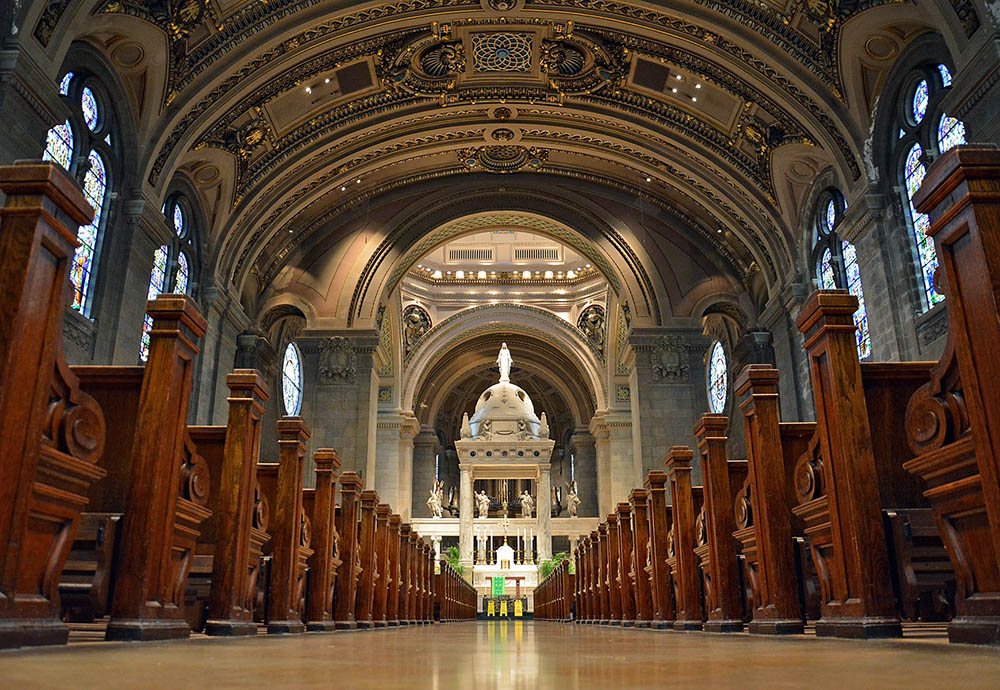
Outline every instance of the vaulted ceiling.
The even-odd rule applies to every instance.
[[[61,0],[28,4],[32,36],[52,58],[56,80],[60,56],[75,39],[102,50],[122,80],[140,143],[139,181],[146,195],[157,199],[177,171],[187,174],[201,192],[212,226],[209,261],[220,283],[264,293],[281,271],[332,238],[364,228],[378,209],[395,208],[388,223],[410,222],[397,206],[427,186],[459,198],[468,187],[492,188],[470,212],[518,207],[507,190],[516,177],[569,204],[573,194],[622,199],[639,210],[630,236],[682,234],[737,285],[762,284],[765,292],[795,267],[799,205],[812,178],[827,170],[845,191],[864,182],[863,146],[881,79],[905,44],[934,26],[950,7],[889,3],[878,0],[682,0],[668,3],[603,0],[406,0],[358,3],[339,0]]]

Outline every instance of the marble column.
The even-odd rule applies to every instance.
[[[414,439],[419,429],[418,421],[408,413],[387,412],[379,411],[377,421],[377,434],[376,438],[377,460],[374,469],[374,487],[384,501],[392,506],[401,516],[404,521],[412,517],[411,509],[413,485],[413,473]]]
[[[540,465],[540,472],[537,484],[537,495],[536,499],[537,525],[536,531],[538,544],[538,562],[552,559],[551,532],[551,468],[549,464]]]
[[[633,424],[630,415],[626,414],[608,412],[594,417],[590,423],[590,434],[595,438],[597,474],[597,516],[606,515],[613,511],[617,503],[627,499],[630,491],[641,482],[637,468],[639,460],[634,454]]]
[[[588,429],[582,427],[577,429],[570,439],[569,444],[569,452],[574,456],[575,475],[580,503],[578,507],[578,515],[590,517],[598,516],[598,462],[594,436],[591,435]]]
[[[460,561],[462,565],[473,566],[473,485],[470,467],[460,465],[460,502],[459,539]]]
[[[432,427],[422,426],[413,441],[413,456],[411,476],[412,516],[417,517],[431,517],[431,512],[426,503],[435,481],[435,456],[439,454],[439,441]],[[445,489],[444,501],[447,502],[447,489]]]

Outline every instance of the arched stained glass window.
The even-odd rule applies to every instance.
[[[915,88],[912,99],[911,113],[915,124],[919,124],[924,118],[926,114],[929,101],[929,90],[927,80],[921,80]]]
[[[73,153],[74,139],[70,123],[68,120],[64,123],[56,126],[48,131],[45,150],[43,154],[43,160],[54,162],[69,170]]]
[[[92,150],[88,155],[89,168],[84,177],[83,187],[85,198],[95,210],[94,219],[89,225],[79,227],[77,238],[80,243],[76,250],[70,272],[71,282],[75,285],[73,307],[81,311],[88,303],[91,287],[91,281],[98,238],[100,230],[103,226],[104,203],[107,190],[107,176],[106,167],[100,154]]]
[[[81,107],[84,121],[92,132],[98,129],[100,119],[100,112],[96,97],[90,87],[84,87],[81,92]]]
[[[841,240],[837,233],[837,225],[840,221],[846,208],[843,198],[836,190],[831,190],[824,194],[818,207],[820,211],[816,215],[815,226],[816,240],[813,252],[816,262],[816,276],[821,289],[846,289],[858,299],[858,307],[853,317],[856,328],[856,335],[859,358],[863,359],[871,355],[871,341],[856,249],[851,243]]]
[[[94,283],[103,233],[109,224],[110,186],[117,173],[119,160],[111,146],[112,119],[100,106],[99,94],[101,90],[92,76],[69,70],[59,82],[59,91],[71,112],[70,118],[48,131],[42,159],[57,163],[82,181],[85,198],[94,209],[94,221],[78,230],[79,245],[70,268],[70,278],[74,288],[73,308],[86,316],[90,315]]]
[[[952,76],[947,66],[943,64],[938,64],[937,68],[941,78],[943,87],[947,88],[952,85]]]
[[[285,413],[291,416],[297,416],[301,410],[303,383],[300,355],[297,346],[293,343],[288,343],[284,353],[282,367],[282,390]]]
[[[937,138],[939,153],[944,153],[955,146],[965,144],[966,138],[964,123],[957,119],[942,113],[937,130]]]
[[[722,414],[725,409],[728,393],[728,382],[727,359],[722,343],[716,340],[711,350],[709,367],[708,388],[709,407],[712,413]]]
[[[166,285],[168,249],[167,245],[163,245],[154,252],[153,263],[147,293],[147,300],[153,300],[164,291]],[[140,345],[140,360],[144,362],[148,360],[150,343],[150,333],[153,323],[152,319],[147,313],[144,317],[144,321]]]
[[[965,124],[940,110],[940,105],[945,94],[952,85],[952,74],[944,63],[933,62],[914,69],[905,83],[916,84],[912,91],[901,91],[896,125],[901,133],[895,145],[894,164],[899,166],[898,178],[902,192],[903,209],[909,222],[916,267],[920,276],[919,283],[925,308],[931,308],[945,299],[934,284],[934,273],[938,264],[933,240],[926,235],[931,225],[928,216],[917,211],[913,204],[914,195],[926,176],[927,166],[938,155],[966,142]]]
[[[823,252],[820,264],[820,280],[822,289],[837,289],[834,270],[832,264],[832,255],[831,251],[827,246]]]
[[[187,293],[188,282],[189,278],[189,266],[187,257],[185,253],[181,252],[178,256],[177,261],[177,269],[175,277],[175,283],[174,292],[183,294]]]
[[[936,290],[934,283],[934,273],[938,264],[932,239],[927,235],[930,225],[928,216],[917,211],[913,204],[913,198],[926,176],[926,168],[921,160],[924,152],[921,146],[915,142],[907,155],[904,167],[904,177],[914,241],[916,246],[925,296],[930,307],[944,299]]]
[[[173,225],[176,235],[179,237],[185,235],[185,220],[183,210],[180,203],[175,203],[173,209]]]

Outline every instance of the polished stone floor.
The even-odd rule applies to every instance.
[[[838,688],[1000,688],[1000,650],[927,642],[864,642],[799,638],[778,640],[745,635],[727,636],[570,625],[547,622],[502,623],[468,622],[417,628],[230,640],[201,638],[178,642],[115,644],[72,644],[68,647],[0,652],[0,688],[26,690],[38,688],[109,689],[207,688],[274,689],[311,688],[392,689],[411,688],[492,690],[550,688],[558,690],[681,687],[714,688]]]

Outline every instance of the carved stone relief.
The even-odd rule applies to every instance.
[[[357,355],[346,338],[339,336],[328,338],[321,347],[320,356],[319,377],[321,382],[330,383],[353,383],[357,369]]]

